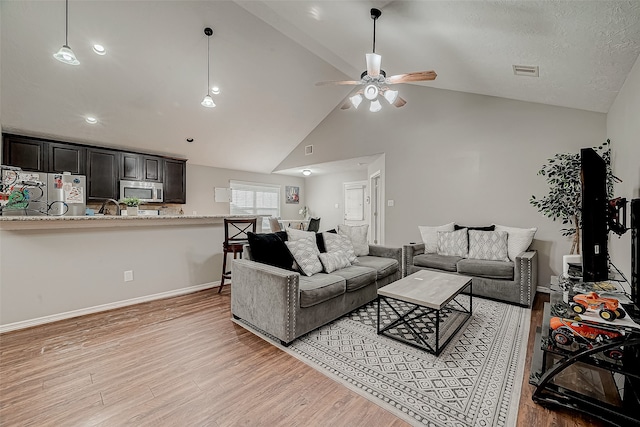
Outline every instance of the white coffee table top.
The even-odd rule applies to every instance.
[[[404,278],[378,289],[378,295],[392,298],[416,304],[422,306],[440,310],[466,287],[472,279],[468,277],[453,274],[443,273],[427,270],[421,270]]]

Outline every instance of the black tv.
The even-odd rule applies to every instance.
[[[582,209],[582,252],[583,282],[593,282],[607,280],[609,275],[608,268],[608,226],[607,167],[605,162],[597,152],[591,148],[583,148],[581,152]]]

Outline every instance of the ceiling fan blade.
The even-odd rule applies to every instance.
[[[346,101],[342,104],[341,109],[344,110],[349,109],[352,105],[350,100],[348,98],[347,101]]]
[[[316,86],[335,85],[358,85],[362,84],[361,81],[321,81],[323,82],[318,82],[315,84]]]
[[[373,53],[366,53],[367,73],[368,77],[376,77],[380,74],[381,60],[381,55]]]
[[[402,98],[398,96],[396,100],[393,105],[398,108],[399,108],[405,105],[406,103],[406,101]]]
[[[436,80],[437,74],[433,71],[422,71],[420,72],[415,72],[397,75],[392,76],[386,79],[386,83],[390,84],[399,83],[404,83],[422,81]]]

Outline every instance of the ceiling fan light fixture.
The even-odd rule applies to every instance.
[[[216,106],[211,96],[207,94],[203,99],[201,103],[201,105],[208,108],[212,108]]]
[[[359,94],[357,94],[352,96],[351,95],[350,100],[351,104],[352,104],[356,110],[362,101],[362,96]]]
[[[374,53],[366,53],[367,75],[370,77],[376,77],[380,74],[381,62],[381,55]]]
[[[364,90],[364,94],[365,98],[372,101],[376,99],[379,93],[379,90],[377,86],[373,84],[370,84],[366,86]]]
[[[384,91],[383,95],[389,104],[394,104],[398,97],[399,93],[398,91],[388,89]]]
[[[371,111],[369,112],[377,112],[381,110],[382,108],[382,106],[378,100],[376,99],[371,102],[369,110]]]

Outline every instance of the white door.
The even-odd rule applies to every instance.
[[[355,182],[347,182],[343,184],[344,204],[344,225],[359,225],[368,224],[368,210],[366,207],[369,201],[367,190],[367,181],[359,181]]]

